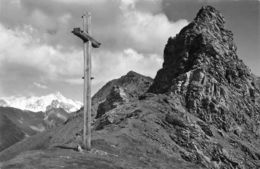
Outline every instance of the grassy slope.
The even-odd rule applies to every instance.
[[[23,139],[25,136],[25,135],[21,129],[12,122],[9,118],[2,114],[0,114],[0,151]]]
[[[0,128],[0,140],[1,146],[0,151],[1,151],[15,143],[22,140],[23,139],[27,136],[31,136],[39,132],[34,130],[30,126],[35,126],[39,127],[44,126],[42,113],[35,113],[27,111],[23,111],[15,108],[5,107],[0,107],[0,121],[1,119]]]

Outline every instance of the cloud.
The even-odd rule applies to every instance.
[[[163,14],[151,15],[153,14],[140,12],[133,10],[124,13],[123,17],[121,19],[123,34],[127,35],[128,39],[132,42],[131,46],[132,46],[139,51],[141,51],[153,53],[162,53],[163,49],[164,46],[167,40],[170,36],[175,36],[180,30],[182,28],[188,24],[188,22],[187,21],[183,19],[173,23],[169,21],[167,17]]]
[[[23,0],[18,7],[11,4],[11,1],[7,0],[2,0],[7,8],[3,9],[4,15],[0,16],[0,20],[8,26],[12,27],[23,27],[23,24],[30,25],[38,31],[33,35],[38,38],[43,42],[54,46],[59,45],[65,49],[81,46],[77,38],[73,37],[70,31],[75,27],[81,26],[82,22],[80,17],[85,10],[92,12],[92,32],[97,39],[103,43],[102,47],[111,50],[122,50],[126,48],[134,48],[141,52],[153,52],[162,53],[163,47],[169,36],[174,36],[183,26],[187,25],[187,21],[183,19],[175,22],[170,22],[161,9],[161,0],[89,0],[91,1],[79,0],[74,1],[70,0],[47,0],[43,1],[27,0]],[[11,12],[15,10],[15,14]]]
[[[170,22],[161,9],[161,1],[151,0],[114,0],[110,1],[104,0],[93,0],[89,1],[73,0],[48,0],[44,1],[26,0],[12,2],[8,0],[2,0],[5,7],[2,12],[7,15],[0,15],[0,89],[5,95],[18,94],[16,93],[42,92],[42,89],[52,90],[62,87],[65,92],[73,94],[73,90],[83,83],[82,77],[83,71],[83,65],[82,42],[76,37],[71,34],[71,30],[75,27],[80,26],[82,21],[80,17],[85,10],[92,11],[92,28],[93,36],[102,43],[101,48],[97,49],[93,49],[93,74],[94,78],[92,87],[96,90],[109,80],[119,77],[131,70],[153,77],[158,69],[161,68],[163,48],[169,36],[174,36],[184,26],[189,23],[185,20],[181,19],[175,22]],[[32,88],[32,84],[38,88]],[[48,87],[41,84],[48,84]]]
[[[93,57],[93,75],[96,76],[96,80],[101,79],[99,80],[106,81],[111,80],[125,74],[129,71],[132,70],[140,73],[146,75],[153,77],[155,76],[157,70],[161,67],[162,61],[162,57],[156,54],[145,54],[139,53],[133,49],[131,47],[120,52],[101,51],[96,53]]]
[[[0,24],[0,36],[2,37],[0,40],[0,56],[1,54],[0,60],[2,65],[5,62],[12,63],[16,63],[21,65],[25,65],[36,68],[42,72],[46,73],[50,78],[56,78],[60,74],[73,75],[77,72],[76,70],[80,63],[78,60],[81,60],[82,51],[75,50],[67,51],[65,52],[61,50],[59,46],[55,47],[47,44],[40,43],[40,40],[32,37],[30,32],[35,31],[29,26],[27,26],[29,30],[22,30],[18,29],[14,30],[7,29]]]
[[[103,47],[107,49],[114,50],[123,50],[127,48],[133,48],[139,52],[148,53],[154,53],[161,54],[166,43],[168,38],[171,36],[175,36],[180,30],[180,29],[188,24],[188,21],[184,19],[181,19],[175,22],[169,21],[165,14],[160,12],[161,11],[153,6],[160,7],[160,1],[148,1],[130,0],[125,1],[120,1],[119,6],[118,16],[116,21],[112,25],[108,24],[104,26],[98,27],[93,26],[96,33],[96,37],[104,44]],[[148,4],[152,4],[148,10],[143,7],[138,7],[144,5],[139,2]],[[102,18],[105,20],[109,20],[109,18]]]
[[[65,77],[70,77],[78,74],[78,69],[81,67],[82,51],[73,50],[69,52],[64,52],[59,49],[59,47],[56,48],[52,46],[45,44],[39,43],[39,40],[32,37],[30,32],[35,31],[29,26],[27,26],[28,29],[19,30],[21,29],[12,30],[6,28],[0,24],[0,37],[1,35],[0,44],[0,80],[1,78],[0,86],[6,92],[10,91],[14,92],[14,91],[18,92],[22,89],[27,89],[33,83],[38,81],[42,82],[49,81],[55,81],[61,78]],[[41,85],[35,85],[39,87]]]
[[[46,89],[47,87],[35,81],[45,82],[45,84],[51,81],[62,81],[69,84],[76,85],[82,84],[83,80],[81,79],[83,70],[83,54],[81,50],[77,51],[73,50],[69,52],[65,52],[57,48],[44,44],[38,43],[38,39],[33,39],[28,32],[32,32],[34,31],[29,25],[27,31],[15,30],[17,31],[9,30],[1,25],[0,26],[0,36],[2,37],[0,40],[0,57],[1,65],[0,69],[1,73],[0,75],[1,83],[12,83],[13,85],[9,85],[1,84],[1,87],[5,87],[6,92],[11,86],[16,89],[18,83],[22,88],[19,88],[18,92],[23,88],[27,88],[32,83],[39,88]],[[108,81],[117,78],[131,70],[133,70],[146,75],[154,76],[157,70],[161,67],[162,61],[162,56],[155,54],[142,54],[131,48],[129,48],[122,51],[111,51],[107,50],[93,51],[93,76],[95,76],[95,80],[93,81],[93,85],[97,85],[96,89]],[[9,74],[12,78],[7,78],[5,74]]]
[[[123,75],[132,70],[147,76],[154,77],[157,71],[161,66],[163,61],[161,56],[154,54],[143,54],[139,53],[133,49],[129,48],[119,52],[104,51],[95,52],[92,57],[92,75],[95,79],[92,81],[94,92],[95,92],[103,85],[109,81],[113,79],[118,78]],[[64,82],[75,85],[83,85],[83,81],[82,77],[83,75],[82,70],[79,70],[78,76],[73,77],[64,79]]]
[[[45,85],[35,82],[32,84],[39,88],[44,89],[45,89],[49,88]]]
[[[81,98],[82,94],[83,55],[82,50],[82,43],[78,38],[71,34],[71,30],[82,25],[81,15],[86,11],[92,12],[92,32],[94,37],[102,43],[101,48],[92,50],[93,66],[93,76],[96,78],[92,81],[94,92],[109,80],[119,77],[131,70],[153,77],[158,69],[161,67],[163,56],[163,49],[169,37],[179,32],[181,28],[188,24],[187,20],[180,17],[190,18],[194,16],[196,8],[201,6],[200,0],[195,1],[191,0],[177,0],[178,4],[170,0],[69,0],[46,0],[42,1],[30,0],[0,0],[0,94],[5,95],[47,92],[52,92],[52,90],[61,90],[62,93],[66,93],[68,97],[73,96],[75,100]],[[45,84],[49,87],[43,90],[32,83]]]

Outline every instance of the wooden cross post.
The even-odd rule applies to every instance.
[[[98,48],[101,44],[92,37],[91,36],[91,26],[90,28],[91,22],[91,15],[90,13],[86,13],[82,16],[83,20],[83,31],[78,28],[74,28],[72,32],[75,35],[81,39],[82,39],[83,43],[84,57],[84,90],[83,94],[84,110],[84,117],[83,136],[83,145],[85,149],[90,150],[91,150],[91,78],[91,46],[95,48]]]

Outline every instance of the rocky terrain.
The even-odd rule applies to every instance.
[[[126,103],[131,102],[138,99],[138,97],[146,92],[152,83],[153,82],[152,78],[144,76],[132,71],[131,71],[126,74],[126,75],[121,77],[121,78],[113,80],[108,83],[100,90],[93,96],[93,100],[94,106],[98,104],[96,111],[97,112],[96,117],[97,118],[101,117],[106,112],[118,106],[118,105]],[[92,111],[95,112],[95,109]]]
[[[103,168],[134,169],[138,168],[157,169],[186,169],[197,168],[220,169],[260,169],[260,123],[259,82],[246,65],[238,58],[232,32],[225,28],[225,21],[223,17],[217,10],[210,6],[206,6],[201,8],[192,22],[181,30],[174,38],[169,38],[164,51],[164,60],[163,67],[158,71],[154,80],[132,72],[125,76],[109,83],[93,97],[93,108],[92,113],[94,118],[92,128],[92,150],[80,153],[75,151],[77,144],[81,144],[77,138],[82,135],[82,110],[78,111],[77,115],[52,130],[43,132],[28,138],[0,152],[0,168]]]
[[[144,76],[133,71],[129,71],[126,75],[119,78],[120,79],[115,79],[111,81],[106,84],[93,96],[92,100],[94,116],[97,118],[101,116],[105,112],[116,107],[116,104],[122,104],[126,102],[131,102],[134,100],[138,99],[138,97],[146,92],[151,85],[153,81],[153,79],[149,77],[145,76]]]

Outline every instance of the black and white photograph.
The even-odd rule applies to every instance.
[[[260,0],[0,0],[0,169],[260,169]]]

